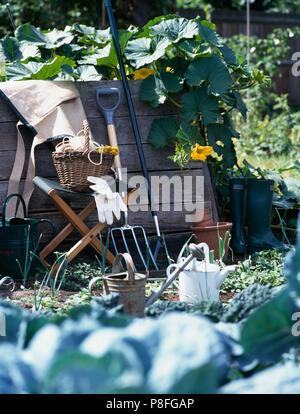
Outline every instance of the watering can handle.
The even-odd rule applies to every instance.
[[[20,200],[23,208],[24,218],[28,217],[27,216],[26,207],[23,197],[19,194],[16,193],[9,195],[5,200],[3,204],[2,211],[2,225],[4,228],[6,224],[5,220],[6,212],[7,205],[10,199],[14,197],[18,197]]]
[[[51,225],[52,229],[52,235],[49,240],[48,243],[55,237],[57,233],[55,225],[50,219],[40,219],[38,222],[38,224],[42,224],[41,223],[45,222]]]
[[[194,250],[196,253],[197,249],[199,253],[198,255],[199,257],[200,251],[201,251],[204,256],[204,259],[206,263],[209,263],[209,246],[205,243],[203,242],[197,245],[193,243],[190,244],[189,247],[194,246]],[[179,264],[184,253],[184,251],[186,247],[186,245],[184,245],[180,252],[178,257],[177,259],[177,263]],[[195,258],[199,258],[196,254],[195,254]]]
[[[121,264],[121,260],[124,259],[126,264],[126,266],[128,273],[128,280],[130,281],[134,281],[135,279],[134,270],[134,266],[132,258],[130,254],[126,253],[120,253],[115,257],[112,268],[112,273],[118,273],[122,271],[120,264]]]
[[[209,245],[208,247],[207,243],[203,242],[197,245],[197,247],[201,249],[204,253],[204,259],[207,264],[211,263],[210,262],[209,255]]]
[[[171,276],[172,271],[174,271],[180,268],[178,264],[176,263],[172,263],[174,264],[170,264],[166,270],[167,275],[167,279],[169,279]],[[171,269],[175,268],[174,269],[174,270]]]

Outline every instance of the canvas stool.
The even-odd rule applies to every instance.
[[[66,252],[67,263],[71,262],[86,246],[90,245],[97,253],[101,255],[101,244],[98,235],[107,225],[106,223],[97,222],[90,230],[84,221],[96,208],[94,197],[89,193],[80,193],[62,188],[58,182],[38,176],[36,176],[33,180],[34,185],[47,195],[52,202],[59,210],[69,222],[41,251],[39,256],[46,266],[50,267],[50,264],[46,261],[46,257],[50,254],[76,229],[81,234],[82,238]],[[80,213],[76,214],[70,206],[63,200],[63,193],[75,194],[79,194],[87,199],[87,205]],[[136,189],[131,189],[124,198],[123,201],[127,204],[130,198]],[[109,250],[106,256],[108,263],[112,264],[114,259],[113,255]]]

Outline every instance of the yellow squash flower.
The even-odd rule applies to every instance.
[[[212,153],[213,149],[211,146],[201,146],[198,144],[196,144],[191,153],[191,158],[194,160],[200,160],[204,162],[205,162],[208,156]]]
[[[144,79],[151,75],[152,74],[154,74],[154,71],[152,69],[146,68],[142,68],[135,71],[134,72],[134,79]]]

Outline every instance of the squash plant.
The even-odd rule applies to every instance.
[[[239,138],[239,133],[235,130],[231,117],[231,112],[236,108],[246,121],[247,110],[239,91],[269,81],[259,70],[250,71],[243,59],[237,57],[232,49],[227,46],[222,38],[216,33],[214,24],[197,18],[190,20],[174,16],[166,16],[150,22],[129,41],[125,51],[126,58],[135,69],[150,67],[154,72],[145,78],[141,87],[141,99],[149,102],[154,108],[168,101],[178,107],[179,118],[169,117],[154,120],[148,139],[157,149],[170,145],[175,144],[175,155],[170,157],[183,168],[191,158],[201,159],[201,147],[205,153],[206,146],[211,146],[225,167],[232,167],[236,162],[236,158],[232,138]],[[203,162],[208,156],[204,153]]]
[[[141,99],[149,102],[152,106],[157,107],[169,100],[178,110],[178,117],[162,118],[154,121],[148,139],[158,149],[168,145],[175,145],[175,155],[170,157],[182,167],[186,165],[191,157],[204,160],[213,148],[225,167],[232,167],[236,161],[232,137],[238,138],[239,134],[234,128],[230,112],[236,108],[246,120],[247,110],[239,92],[258,83],[266,82],[266,77],[258,70],[250,71],[244,60],[237,57],[234,52],[215,31],[215,25],[199,18],[189,20],[175,15],[167,15],[154,18],[142,28],[131,26],[126,30],[119,30],[118,35],[129,79],[144,78],[141,88]],[[33,79],[40,80],[78,80],[85,81],[105,79],[120,79],[118,61],[110,29],[100,30],[80,24],[75,24],[64,29],[42,30],[27,23],[18,27],[15,32],[15,37],[6,36],[0,40],[0,81]]]

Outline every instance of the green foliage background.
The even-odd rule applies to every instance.
[[[10,6],[17,25],[18,26],[26,22],[38,27],[59,28],[61,29],[67,25],[71,25],[76,22],[101,28],[102,9],[101,0],[77,0],[73,1],[69,0],[10,0]],[[239,10],[245,8],[246,0],[163,0],[143,0],[141,7],[141,1],[137,0],[113,0],[112,2],[118,23],[118,27],[126,27],[132,23],[137,24],[137,14],[147,13],[146,20],[150,19],[158,15],[172,13],[178,8],[195,8],[201,10],[211,11],[214,8],[230,8]],[[300,0],[250,0],[252,10],[262,10],[286,13],[300,13]],[[12,34],[12,30],[6,7],[6,0],[2,0],[0,6],[0,38],[2,33],[7,34]]]

